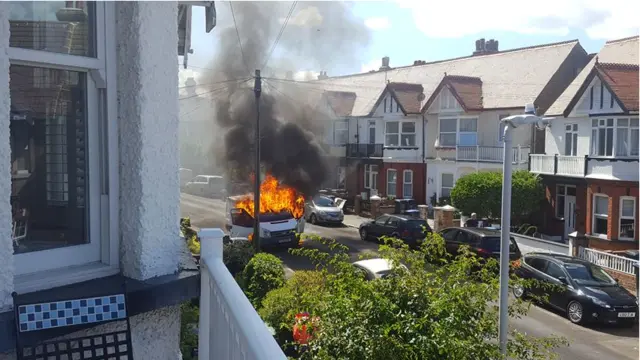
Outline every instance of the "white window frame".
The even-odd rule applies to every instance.
[[[365,164],[364,167],[364,188],[366,189],[370,189],[377,190],[377,185],[378,165],[370,164]],[[372,166],[376,166],[375,171],[373,169],[372,171]]]
[[[605,194],[598,193],[593,195],[592,200],[592,234],[602,238],[608,238],[608,233],[600,233],[596,232],[596,218],[607,219],[609,223],[610,219],[607,209],[607,214],[596,214],[596,197],[606,198],[609,202],[609,196]]]
[[[564,156],[577,156],[577,144],[579,136],[579,125],[576,123],[565,123],[564,142]],[[567,147],[569,143],[568,140],[571,139],[571,148],[567,152]]]
[[[639,126],[631,126],[631,122],[635,122],[637,125],[639,117],[635,116],[624,116],[620,117],[591,117],[590,153],[591,156],[594,156],[608,158],[638,158],[638,154],[632,154],[631,149],[631,134],[634,130],[640,132]],[[605,151],[604,155],[598,154],[599,142],[599,131],[606,131],[606,129],[612,129],[613,135],[611,146],[611,155],[607,155],[607,146],[605,146]],[[626,154],[617,154],[617,146],[618,142],[623,140],[619,133],[619,129],[623,128],[627,129],[626,141],[628,145]],[[628,120],[628,126],[618,126],[618,120]],[[607,125],[607,120],[613,120],[612,126]],[[610,145],[607,142],[606,145]]]
[[[417,125],[416,121],[412,120],[395,120],[391,121],[384,121],[384,147],[403,148],[413,148],[417,147]],[[413,145],[402,145],[402,139],[403,135],[414,135],[414,140]],[[391,123],[398,123],[398,132],[388,133],[387,130],[387,124]],[[387,135],[396,136],[397,138],[397,143],[400,145],[389,145],[387,142]],[[414,132],[403,132],[402,127],[405,123],[413,124],[414,128]]]
[[[115,274],[119,272],[119,171],[118,150],[117,95],[115,65],[117,61],[116,47],[115,2],[95,2],[95,31],[96,57],[85,57],[28,49],[10,47],[7,52],[11,65],[18,65],[86,72],[87,120],[88,127],[87,136],[87,156],[88,168],[87,195],[90,209],[86,220],[89,227],[89,243],[40,251],[15,254],[14,289],[22,293],[60,286]]]
[[[348,120],[342,119],[344,120],[335,120],[334,123],[334,134],[333,144],[336,145],[346,145],[348,142]],[[338,135],[340,132],[343,136],[342,139],[343,141],[339,140],[342,138]]]
[[[454,148],[458,146],[476,146],[478,143],[479,131],[478,133],[479,120],[479,116],[443,116],[439,117],[438,126],[438,141],[439,147],[450,148]],[[441,127],[442,121],[455,121],[456,127],[455,135],[456,135],[455,145],[442,145],[441,134],[455,134],[451,131],[443,132],[440,131]],[[476,132],[461,132],[460,129],[460,124],[461,120],[472,120],[475,119],[476,123]],[[476,137],[475,144],[471,145],[460,145],[460,134],[470,134],[475,133]]]
[[[438,199],[445,197],[447,197],[448,196],[444,196],[442,191],[445,187],[443,185],[443,176],[446,175],[451,175],[452,179],[452,183],[451,187],[447,187],[445,188],[449,189],[449,196],[450,198],[450,193],[452,190],[454,188],[456,179],[455,178],[455,174],[451,173],[443,172],[440,175],[440,179],[439,195]]]
[[[412,199],[413,197],[413,171],[408,169],[403,171],[403,186],[402,190],[404,199]],[[410,174],[410,180],[412,181],[407,182],[407,174]],[[404,187],[409,186],[408,188],[410,189],[409,194],[407,194],[406,188]]]
[[[637,210],[637,198],[630,196],[620,196],[619,212],[618,231],[618,236],[619,240],[629,240],[633,241],[635,236],[637,224],[636,220]],[[629,220],[633,220],[634,237],[629,238],[622,236],[622,219]],[[628,200],[633,201],[633,213],[631,217],[623,215],[623,204],[624,200]]]
[[[392,196],[397,198],[397,191],[398,171],[395,169],[387,169],[387,178],[386,195],[388,196]],[[390,175],[391,173],[395,173],[395,179],[394,183],[390,182]],[[393,189],[393,193],[392,195],[390,189]]]

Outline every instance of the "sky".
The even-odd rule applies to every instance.
[[[344,75],[378,69],[384,56],[390,56],[390,67],[409,65],[416,60],[432,61],[469,55],[475,50],[475,41],[480,38],[499,40],[500,50],[578,39],[588,53],[598,52],[606,41],[631,36],[638,35],[640,23],[640,0],[538,0],[531,2],[508,0],[486,0],[482,1],[464,0],[431,1],[427,0],[398,0],[394,1],[356,1],[351,10],[356,18],[370,28],[371,40],[367,48],[351,63],[335,64],[326,69],[301,69],[314,72],[326,71],[329,76]],[[211,66],[210,61],[215,56],[211,45],[217,41],[219,27],[233,26],[228,2],[215,1],[219,23],[209,35],[205,31],[205,16],[203,8],[194,7],[192,18],[192,47],[195,53],[189,55],[187,71],[180,66],[181,84],[189,77],[198,78],[199,73]],[[300,1],[296,6],[293,17],[300,12],[308,11],[311,4]],[[285,10],[279,19],[287,15]],[[178,60],[182,65],[182,56]]]

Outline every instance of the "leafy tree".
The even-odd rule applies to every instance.
[[[499,218],[501,214],[502,188],[502,173],[496,172],[478,172],[466,175],[457,180],[455,185],[451,192],[452,205],[458,209],[464,214],[468,215],[474,212],[480,217]],[[512,217],[515,223],[519,223],[524,218],[540,208],[541,202],[544,198],[544,189],[539,177],[525,170],[514,171],[512,178]]]
[[[266,253],[259,253],[252,257],[244,269],[241,276],[241,284],[247,297],[257,310],[260,308],[263,300],[269,291],[282,287],[285,282],[285,274],[282,261],[274,255]]]
[[[500,286],[496,275],[497,263],[494,259],[483,265],[467,250],[454,259],[447,256],[442,238],[436,235],[427,237],[419,251],[413,251],[403,244],[382,245],[379,252],[382,256],[405,267],[395,267],[390,276],[368,282],[352,266],[346,247],[329,241],[319,240],[334,247],[334,252],[330,254],[307,248],[291,250],[295,254],[309,256],[316,264],[316,271],[324,281],[314,281],[300,297],[308,299],[304,304],[297,304],[293,295],[289,299],[285,289],[305,287],[305,281],[270,292],[260,313],[271,326],[277,327],[290,321],[291,315],[301,310],[320,317],[319,331],[301,355],[301,359],[327,360],[332,359],[367,360],[407,359],[451,359],[456,360],[501,359],[498,342],[498,310],[496,305]],[[507,354],[509,359],[555,359],[552,349],[564,341],[555,337],[537,338],[510,329]],[[518,317],[526,314],[530,303],[516,299],[509,307],[509,316]],[[472,270],[479,281],[470,280],[469,274]],[[289,306],[283,309],[279,298]]]

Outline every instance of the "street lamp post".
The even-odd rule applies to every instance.
[[[542,128],[547,125],[552,118],[543,118],[535,115],[535,108],[533,104],[527,104],[525,107],[525,114],[510,116],[501,120],[501,124],[504,124],[504,141],[503,176],[501,219],[500,273],[499,312],[499,342],[501,354],[505,355],[507,350],[508,322],[508,295],[509,261],[511,204],[512,170],[513,153],[512,140],[512,129],[522,125],[529,125],[536,124],[538,128]]]

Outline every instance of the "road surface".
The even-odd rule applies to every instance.
[[[556,350],[562,360],[637,360],[639,351],[638,342],[638,327],[630,329],[618,329],[611,327],[583,327],[572,324],[561,314],[554,311],[532,305],[530,312],[525,318],[512,320],[511,325],[523,332],[536,336],[548,336],[552,334],[566,338],[570,345]],[[216,227],[223,228],[225,215],[225,202],[181,193],[181,215],[190,217],[193,225],[200,228],[209,227]],[[326,227],[307,224],[305,228],[305,233],[318,235],[322,237],[332,238],[349,247],[349,252],[354,261],[359,255],[375,251],[378,245],[360,240],[356,229],[349,227]],[[307,259],[294,256],[284,251],[274,253],[281,258],[290,271],[314,268]]]

